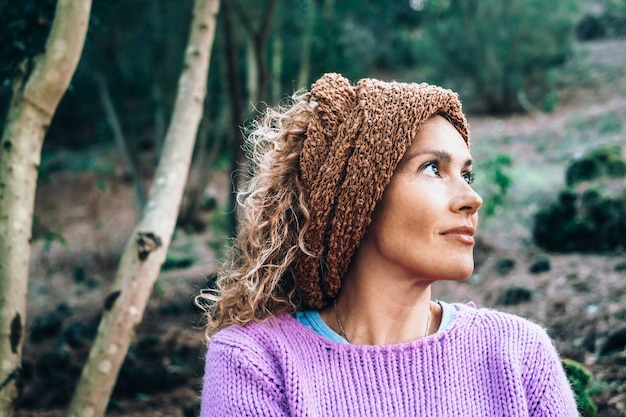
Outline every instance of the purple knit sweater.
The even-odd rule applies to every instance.
[[[219,416],[469,416],[578,416],[573,395],[552,342],[540,326],[518,317],[494,311],[456,304],[459,313],[452,325],[444,332],[411,342],[379,346],[339,344],[323,338],[288,315],[279,316],[266,323],[230,327],[217,333],[213,338],[208,351],[200,417]]]

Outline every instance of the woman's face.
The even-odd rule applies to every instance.
[[[372,267],[388,276],[429,281],[442,280],[463,280],[471,275],[474,265],[473,261],[474,233],[477,223],[477,214],[483,200],[472,188],[472,162],[468,148],[459,132],[442,116],[434,116],[425,122],[395,171],[381,201],[374,212],[372,222],[361,244],[355,259]]]

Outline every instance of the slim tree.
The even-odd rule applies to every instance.
[[[23,347],[31,231],[36,187],[41,150],[45,134],[59,102],[66,90],[74,73],[82,51],[89,20],[91,0],[58,0],[55,15],[44,53],[23,64],[21,73],[13,81],[13,94],[0,144],[0,416],[13,416],[13,404],[18,394]]]
[[[198,127],[202,116],[211,50],[214,37],[219,0],[195,0],[190,33],[173,113],[151,190],[140,220],[125,247],[112,288],[104,303],[104,311],[95,340],[68,412],[70,417],[103,416],[120,369],[143,313],[165,257],[177,219],[191,160]]]

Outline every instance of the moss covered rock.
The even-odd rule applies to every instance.
[[[589,389],[593,378],[591,372],[580,363],[571,359],[562,359],[561,361],[568,379],[573,389],[578,410],[582,417],[595,417],[597,414],[597,407],[594,402],[589,393]]]

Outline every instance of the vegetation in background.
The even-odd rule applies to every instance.
[[[427,66],[433,79],[437,82],[448,85],[453,82],[457,90],[468,95],[475,108],[494,114],[508,113],[521,109],[526,96],[540,101],[547,92],[547,76],[550,69],[564,63],[572,55],[575,36],[575,27],[582,0],[566,0],[555,2],[548,8],[541,0],[515,0],[504,2],[497,0],[466,1],[462,0],[437,0],[425,2],[424,12],[428,17],[416,39],[418,47],[419,65]]]
[[[586,80],[595,80],[589,67],[581,67],[565,81],[558,70],[569,57],[574,26],[579,39],[592,39],[581,32],[587,22],[580,20],[577,8],[582,1],[567,0],[546,6],[535,1],[511,1],[508,9],[493,0],[478,1],[442,0],[379,2],[368,0],[276,0],[267,38],[260,47],[268,68],[267,103],[273,104],[292,91],[306,87],[323,72],[338,71],[352,79],[369,76],[406,81],[430,81],[458,90],[467,108],[498,113],[520,110],[520,97],[543,105],[544,110],[556,110],[561,96],[549,88],[577,88]],[[85,158],[86,152],[100,152],[111,144],[111,127],[99,102],[96,71],[106,77],[121,126],[144,178],[150,177],[162,145],[165,127],[170,117],[188,29],[190,0],[124,0],[95,0],[88,37],[80,65],[48,131],[39,179],[52,182],[56,171],[88,171],[107,180],[115,168],[111,151],[102,159]],[[239,5],[232,15],[232,41],[227,40],[223,11],[220,15],[208,83],[208,97],[204,107],[205,127],[198,135],[196,156],[205,151],[209,156],[198,167],[205,187],[214,172],[235,158],[240,129],[256,107],[254,62],[250,37],[241,22],[246,17],[256,29],[272,0],[232,0],[226,3]],[[33,56],[40,52],[50,27],[55,0],[0,1],[0,131],[9,99],[9,83],[24,55]],[[617,221],[626,217],[613,200],[626,197],[614,192],[615,184],[602,177],[588,178],[563,191],[565,200],[572,200],[567,213],[575,212],[572,230],[591,230],[598,225],[586,219],[593,212],[611,209],[615,213],[604,216]],[[482,212],[491,214],[511,200],[511,158],[505,154],[488,159],[485,169],[479,169],[477,185],[486,201]],[[602,6],[592,29],[603,31],[597,38],[626,35],[626,3],[621,0],[597,0]],[[230,208],[221,204],[210,214],[208,225],[213,235],[208,243],[218,254],[228,240]],[[35,218],[33,234],[49,243],[63,243],[63,236],[47,228],[46,217]],[[599,117],[600,129],[582,134],[618,133],[622,128],[619,117]],[[572,236],[546,226],[545,231],[563,241]],[[229,90],[227,77],[238,79],[238,89]],[[236,58],[231,69],[227,63],[230,54]],[[58,158],[71,149],[71,158]],[[85,280],[83,272],[76,274],[78,281]],[[532,5],[536,14],[523,8]],[[555,215],[555,224],[559,225],[560,215]],[[515,187],[524,182],[516,177]],[[242,109],[233,111],[235,102]],[[585,126],[574,126],[579,132]]]
[[[0,84],[10,81],[20,71],[19,67],[23,64],[24,60],[31,61],[38,55],[44,52],[44,48],[54,17],[56,0],[22,0],[9,5],[0,6],[0,25],[3,37],[0,43]]]
[[[56,242],[64,246],[67,246],[67,242],[61,233],[52,230],[41,222],[40,216],[35,216],[33,218],[32,232],[31,241],[36,241],[40,240],[44,242],[44,251],[49,251],[53,243]]]
[[[579,251],[590,252],[608,251],[626,248],[626,184],[622,178],[626,178],[626,163],[621,154],[621,147],[600,147],[577,160],[572,161],[566,169],[567,186],[559,192],[557,200],[537,212],[534,219],[533,236],[538,245],[548,250],[563,252]]]
[[[622,0],[597,0],[592,3],[595,7],[591,10],[588,10],[578,23],[576,28],[576,32],[579,39],[584,40],[588,40],[601,39],[609,37],[623,37],[626,33],[626,3]]]
[[[205,115],[194,158],[205,163],[194,164],[192,178],[210,178],[208,163],[216,160],[215,154],[227,159],[233,169],[246,161],[241,152],[241,127],[264,103],[274,104],[295,90],[307,87],[324,72],[341,72],[352,80],[370,76],[403,81],[430,81],[459,91],[467,109],[504,113],[521,109],[520,98],[552,110],[559,104],[548,78],[571,54],[575,28],[579,21],[581,0],[563,0],[547,8],[539,1],[517,0],[504,4],[495,0],[476,1],[442,0],[386,2],[354,0],[339,1],[333,0],[231,0],[220,13],[215,43],[215,55],[209,77]],[[52,152],[62,149],[81,149],[111,143],[114,130],[111,117],[119,119],[119,129],[126,141],[131,160],[143,178],[150,177],[160,152],[166,125],[172,110],[177,75],[180,71],[189,21],[188,10],[192,2],[95,0],[84,53],[71,86],[61,103],[49,130],[45,147]],[[1,18],[12,36],[0,46],[6,74],[21,44],[28,46],[33,38],[44,36],[52,0],[27,0],[19,5],[5,5]],[[114,114],[107,115],[102,107],[98,77],[106,81]],[[206,182],[192,181],[189,195],[201,195]],[[192,204],[181,220],[194,224],[197,204]],[[0,114],[9,92],[0,88]],[[495,199],[507,188],[496,178],[500,190]]]
[[[626,177],[626,162],[621,155],[621,148],[617,146],[606,146],[594,150],[580,158],[571,162],[566,171],[566,182],[567,186],[571,187],[583,182],[592,180],[603,177],[608,177],[619,178]]]
[[[592,385],[593,374],[580,363],[571,359],[562,359],[561,361],[566,374],[574,392],[578,409],[582,417],[596,417],[598,410],[590,394],[590,389]]]
[[[504,204],[509,189],[512,184],[512,178],[508,170],[512,164],[512,160],[510,156],[501,154],[487,160],[477,171],[477,179],[480,183],[481,188],[480,193],[483,199],[483,204],[481,208],[481,213],[490,216],[494,214],[498,208]]]
[[[176,229],[172,239],[172,244],[168,250],[165,260],[162,266],[162,270],[182,269],[193,265],[197,261],[196,247],[196,243],[191,237],[180,230]]]

